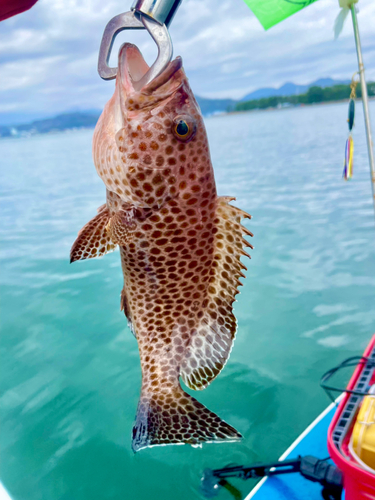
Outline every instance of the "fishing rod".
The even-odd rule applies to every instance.
[[[355,4],[359,0],[339,0],[340,7],[349,7],[351,12],[354,33],[356,48],[358,63],[358,67],[362,93],[362,100],[364,112],[366,135],[370,168],[370,172],[374,210],[374,217],[375,215],[375,165],[371,127],[369,109],[367,88],[365,76],[365,68],[363,63],[362,50]]]

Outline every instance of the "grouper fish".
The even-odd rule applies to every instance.
[[[156,78],[138,91],[136,83],[149,69],[136,45],[126,43],[121,47],[114,95],[107,103],[95,129],[93,140],[93,156],[96,170],[106,187],[106,203],[99,208],[96,216],[81,229],[71,251],[71,261],[101,256],[119,246],[125,285],[121,294],[121,307],[138,342],[142,372],[142,387],[133,431],[132,450],[137,451],[148,446],[186,443],[196,445],[206,442],[235,441],[242,437],[238,432],[182,389],[179,378],[191,389],[202,390],[214,380],[223,368],[229,356],[236,331],[236,322],[232,307],[244,266],[240,260],[241,255],[248,256],[243,247],[251,246],[243,235],[252,235],[241,223],[242,218],[251,218],[248,214],[230,204],[234,198],[217,196],[207,137],[202,116],[178,57]]]

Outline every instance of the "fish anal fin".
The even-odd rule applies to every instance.
[[[136,452],[143,448],[160,445],[183,444],[197,445],[207,442],[228,442],[239,441],[242,436],[235,429],[188,394],[184,392],[178,384],[171,389],[162,391],[158,393],[152,393],[142,390],[133,431],[132,450]],[[173,413],[164,408],[164,404],[173,404]]]
[[[99,208],[99,213],[92,219],[79,231],[78,236],[71,249],[70,256],[70,262],[98,257],[114,250],[116,245],[111,240],[106,230],[110,217],[109,211],[104,205]]]
[[[244,217],[251,218],[247,213],[229,204],[234,199],[229,197],[219,197],[217,201],[215,223],[217,231],[215,235],[214,246],[214,256],[205,297],[196,316],[196,329],[192,331],[190,342],[185,351],[184,358],[181,364],[180,374],[185,384],[190,388],[196,390],[202,390],[214,380],[224,367],[229,357],[236,332],[237,325],[233,310],[233,304],[236,296],[239,292],[237,287],[242,284],[238,279],[245,276],[241,271],[244,267],[240,260],[242,255],[247,255],[242,248],[247,242],[243,238],[243,233],[248,234],[240,223]]]
[[[200,323],[200,327],[192,338],[181,365],[180,374],[185,384],[190,388],[194,390],[203,390],[218,376],[229,358],[235,336],[237,325],[235,317],[232,311],[232,304],[234,301],[234,293],[233,298],[227,297],[226,303],[219,306],[220,313],[211,309],[205,313]]]

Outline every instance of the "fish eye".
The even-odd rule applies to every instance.
[[[184,142],[188,142],[195,135],[196,129],[196,122],[194,118],[190,116],[186,115],[181,115],[176,117],[173,121],[172,127],[172,131],[176,138]]]
[[[180,120],[176,126],[175,129],[176,133],[182,138],[187,136],[189,132],[189,127],[185,120]]]

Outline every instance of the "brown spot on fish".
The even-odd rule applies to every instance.
[[[152,182],[154,185],[158,185],[162,183],[164,179],[162,175],[161,174],[157,174],[153,177]]]
[[[158,167],[162,167],[164,164],[164,160],[163,156],[160,155],[156,157],[156,161],[155,162]]]

